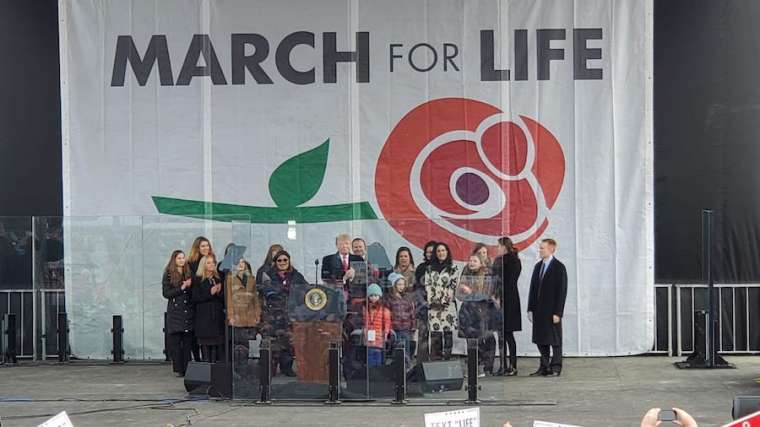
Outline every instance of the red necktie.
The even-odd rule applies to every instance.
[[[342,255],[342,262],[343,270],[344,272],[348,270],[349,266],[348,261],[348,256],[346,255]]]

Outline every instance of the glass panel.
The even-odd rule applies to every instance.
[[[738,351],[748,351],[747,330],[746,328],[748,319],[747,318],[747,295],[748,289],[744,287],[735,289],[735,323],[736,327],[735,348]]]
[[[734,338],[734,288],[718,288],[720,300],[716,302],[717,309],[719,317],[719,328],[720,334],[721,351],[735,351],[736,349]]]
[[[72,357],[90,359],[112,359],[112,316],[122,315],[124,329],[123,342],[126,359],[145,359],[143,329],[143,284],[142,218],[138,216],[98,217],[65,217],[63,221],[64,237],[64,275],[66,279],[66,297],[70,327],[70,341]]]
[[[32,280],[32,260],[33,256],[31,222],[30,217],[0,217],[0,320],[6,313],[15,314],[16,322],[16,356],[21,357],[28,357],[33,355],[33,303],[31,298]]]
[[[760,351],[760,310],[755,309],[756,307],[760,307],[760,288],[753,287],[748,289],[749,319],[749,351]]]
[[[0,289],[32,289],[32,223],[30,217],[0,217],[0,278]]]
[[[32,217],[35,240],[37,245],[34,260],[34,290],[38,308],[37,315],[37,323],[40,327],[36,334],[38,358],[57,357],[58,342],[57,333],[57,317],[59,312],[64,312],[64,250],[63,221],[62,217],[41,217]]]
[[[692,352],[694,348],[693,337],[694,323],[693,319],[694,313],[694,302],[692,299],[692,288],[689,287],[679,288],[681,303],[681,335],[682,337],[681,352]]]
[[[237,273],[239,261],[247,257],[250,244],[251,227],[247,215],[219,216],[211,220],[164,216],[148,216],[143,218],[144,291],[145,359],[164,359],[166,354],[171,359],[175,371],[183,372],[184,364],[190,357],[196,360],[213,360],[221,362],[232,360],[230,356],[235,337],[225,328],[224,309],[227,295],[225,293],[227,273]],[[176,256],[176,251],[184,251],[187,267],[186,275],[190,280],[190,285],[182,294],[176,291],[186,279],[165,276],[165,269]],[[204,276],[206,264],[204,254],[215,254],[210,263],[214,274]],[[164,279],[168,280],[166,284],[161,284]]]
[[[657,287],[655,290],[656,323],[655,340],[655,351],[667,351],[668,347],[668,292],[669,288],[663,287]]]

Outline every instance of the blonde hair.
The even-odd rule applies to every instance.
[[[541,242],[545,243],[552,247],[552,248],[556,248],[557,247],[557,243],[556,240],[550,238],[546,238],[541,241]]]
[[[346,241],[351,242],[352,240],[351,236],[349,234],[345,233],[341,233],[336,236],[335,242],[336,244],[341,241]]]
[[[201,258],[196,272],[196,276],[204,280],[213,277],[219,278],[216,268],[210,275],[206,268],[206,263],[209,258],[213,259],[216,265],[216,257],[213,253],[209,253],[209,254]]]

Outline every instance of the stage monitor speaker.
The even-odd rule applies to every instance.
[[[454,390],[461,390],[463,386],[464,377],[460,361],[446,361],[424,362],[417,367],[419,377],[423,383],[424,392],[436,392]]]
[[[733,401],[732,416],[734,420],[741,418],[756,412],[760,411],[760,396],[736,396]]]
[[[213,397],[232,398],[232,378],[230,364],[198,362],[190,361],[187,367],[184,379],[185,390],[192,395],[206,395]]]
[[[211,363],[190,361],[187,366],[184,378],[184,384],[187,392],[192,395],[206,395],[211,385]]]

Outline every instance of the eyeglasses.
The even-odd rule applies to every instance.
[[[289,262],[289,259],[287,258],[279,258],[281,259],[277,259],[276,262],[280,263]]]

